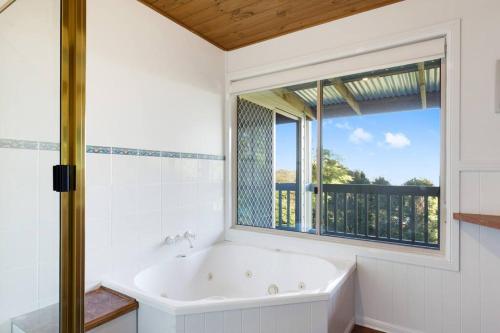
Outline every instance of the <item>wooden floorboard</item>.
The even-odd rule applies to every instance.
[[[355,325],[352,331],[352,333],[384,333],[384,332],[376,330],[369,328],[356,325]]]

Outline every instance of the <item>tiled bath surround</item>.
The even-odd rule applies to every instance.
[[[112,268],[124,263],[139,262],[148,263],[142,256],[155,250],[158,255],[174,254],[187,249],[187,244],[181,243],[174,248],[164,246],[162,242],[166,234],[176,234],[189,229],[197,233],[195,248],[206,247],[223,236],[223,156],[214,155],[95,146],[87,146],[86,223],[86,277],[88,286],[99,281],[103,275],[112,273]],[[59,205],[58,194],[52,191],[52,166],[59,163],[59,144],[55,143],[24,140],[0,139],[0,274],[6,282],[1,284],[0,313],[0,332],[9,328],[6,319],[58,301],[58,269]]]
[[[208,246],[223,238],[223,156],[199,154],[117,148],[113,147],[110,152],[103,147],[88,146],[86,151],[99,152],[87,154],[86,203],[86,272],[87,286],[99,281],[102,277],[124,267],[134,269],[149,263],[158,255],[166,256],[188,251],[188,243],[182,242],[173,247],[165,245],[164,238],[168,235],[174,235],[189,230],[196,232],[195,249]]]

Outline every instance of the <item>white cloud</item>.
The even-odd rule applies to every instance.
[[[339,123],[335,124],[336,127],[340,129],[350,130],[352,129],[351,125],[347,122],[342,122],[344,123]]]
[[[368,142],[372,141],[373,135],[361,128],[357,128],[350,134],[349,139],[352,143],[359,144],[364,142]]]
[[[409,139],[405,134],[401,133],[394,133],[389,132],[385,133],[385,143],[389,145],[390,147],[400,149],[409,146],[411,143]]]

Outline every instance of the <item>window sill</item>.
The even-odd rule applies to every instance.
[[[444,249],[438,250],[405,246],[394,244],[380,243],[369,241],[303,233],[298,232],[234,225],[226,230],[225,239],[229,241],[234,241],[269,248],[279,248],[285,250],[315,255],[322,257],[328,256],[328,254],[349,259],[359,256],[396,262],[407,264],[417,265],[454,271],[458,271],[458,263],[451,262],[447,256]]]

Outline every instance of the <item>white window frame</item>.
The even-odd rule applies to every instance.
[[[452,213],[460,211],[459,202],[459,172],[460,156],[459,152],[460,104],[460,20],[455,20],[423,29],[404,33],[321,53],[299,59],[226,74],[226,145],[225,149],[226,157],[225,187],[226,197],[225,217],[226,223],[225,239],[274,248],[279,244],[280,248],[299,251],[324,254],[332,251],[337,255],[369,257],[456,271],[459,269],[459,223],[453,219]],[[236,194],[235,190],[236,160],[233,153],[236,141],[235,125],[236,93],[231,92],[231,84],[242,79],[263,76],[278,72],[283,72],[318,63],[351,57],[390,48],[400,47],[441,37],[445,38],[445,51],[446,57],[442,67],[445,71],[445,77],[442,107],[444,132],[442,132],[442,182],[441,186],[443,214],[441,234],[441,247],[440,251],[358,240],[268,229],[262,229],[236,225],[235,214],[235,207]],[[329,77],[345,75],[349,73],[328,73]],[[262,81],[262,90],[272,88]],[[361,68],[355,72],[371,70],[368,68]]]

